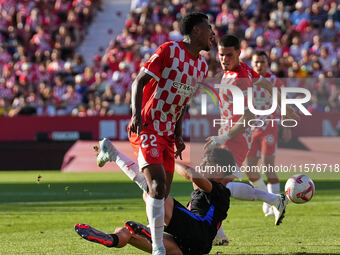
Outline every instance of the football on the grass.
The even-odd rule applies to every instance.
[[[286,195],[291,202],[296,203],[305,203],[311,200],[315,192],[315,186],[312,180],[309,176],[305,175],[294,175],[288,179],[285,185],[285,191]]]

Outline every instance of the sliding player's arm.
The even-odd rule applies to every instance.
[[[212,184],[207,178],[203,176],[199,173],[195,171],[196,170],[191,167],[183,164],[177,163],[175,165],[175,169],[177,173],[184,177],[186,179],[192,182],[200,189],[207,192],[211,192],[212,190]]]

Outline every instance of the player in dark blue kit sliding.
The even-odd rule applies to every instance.
[[[193,169],[184,165],[180,165],[177,171],[188,180],[192,181],[197,188],[192,192],[190,201],[187,208],[181,204],[172,197],[169,196],[165,201],[165,217],[164,221],[166,234],[164,234],[164,242],[166,250],[166,254],[205,254],[209,253],[212,247],[212,243],[223,220],[227,217],[227,213],[229,206],[230,191],[223,183],[225,176],[232,173],[227,172],[215,173],[213,178],[207,178]],[[120,248],[124,246],[128,243],[140,249],[151,253],[152,247],[149,229],[144,225],[131,221],[125,223],[125,227],[117,228],[113,234],[107,234],[93,228],[86,224],[76,224],[75,229],[80,236],[87,240],[99,243],[109,247],[115,247]],[[204,165],[209,166],[217,165],[234,166],[235,162],[233,156],[229,151],[219,148],[214,148],[207,151],[205,155]]]

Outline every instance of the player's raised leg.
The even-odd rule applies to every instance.
[[[285,195],[280,195],[274,194],[258,189],[246,184],[238,182],[230,182],[225,185],[231,191],[231,197],[242,200],[252,200],[250,201],[258,200],[262,201],[266,203],[270,204],[274,212],[275,218],[275,222],[274,220],[275,225],[279,225],[281,223],[285,213],[285,209],[287,205],[287,200]]]
[[[116,148],[110,140],[105,138],[99,142],[101,152],[97,156],[97,165],[100,167],[104,166],[108,162],[115,162],[126,175],[139,186],[142,190],[147,191],[147,184],[144,175],[140,172],[138,163],[131,159]]]

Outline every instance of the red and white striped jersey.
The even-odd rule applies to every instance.
[[[225,72],[222,78],[221,84],[238,86],[237,87],[242,90],[244,98],[244,111],[248,110],[247,102],[248,98],[247,91],[248,87],[253,87],[254,83],[261,79],[261,76],[252,69],[245,63],[241,62],[238,67],[233,70]],[[219,91],[219,95],[222,102],[222,105],[220,109],[221,115],[221,119],[225,119],[224,123],[219,130],[219,134],[222,135],[229,131],[231,127],[235,125],[242,116],[233,114],[233,107],[234,99],[230,90],[222,88],[221,87]],[[249,127],[247,127],[244,133],[240,134],[244,137],[247,142],[249,149],[252,141],[251,131]]]
[[[254,84],[254,92],[253,90],[254,98],[254,105],[255,109],[260,110],[266,110],[271,108],[272,104],[272,98],[266,90]],[[253,126],[252,130],[265,130],[268,126],[272,127],[272,122],[274,127],[277,127],[277,121],[273,122],[269,120],[274,119],[281,119],[280,110],[278,106],[275,112],[269,115],[256,115],[256,119],[260,119],[263,120],[264,124],[263,126],[254,128]],[[278,88],[279,93],[282,87],[284,86],[282,81],[276,77],[276,76],[269,73],[266,73],[265,78],[270,81],[273,85],[274,87]],[[256,125],[260,126],[260,124]]]
[[[153,77],[146,85],[143,92],[142,111],[142,118],[144,127],[155,131],[160,135],[170,136],[174,133],[175,125],[185,107],[198,88],[196,81],[200,82],[207,77],[208,66],[206,61],[202,55],[196,58],[189,53],[182,41],[172,41],[161,45],[144,65],[141,70]]]

